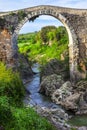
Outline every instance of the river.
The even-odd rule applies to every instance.
[[[33,72],[35,72],[36,73],[31,80],[31,81],[26,84],[26,89],[28,93],[29,91],[30,94],[27,93],[25,98],[24,103],[27,105],[33,106],[37,105],[41,107],[55,108],[59,108],[61,106],[59,106],[54,103],[46,96],[39,93],[40,81],[39,64],[38,66],[38,64],[34,64],[32,67]]]

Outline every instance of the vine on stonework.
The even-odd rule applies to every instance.
[[[27,14],[22,10],[21,10],[19,11],[18,12],[18,18],[20,22],[25,16],[26,18]]]

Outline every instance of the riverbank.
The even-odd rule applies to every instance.
[[[65,130],[63,129],[68,130],[70,128],[68,124],[66,122],[68,119],[68,114],[58,105],[57,105],[50,100],[52,99],[48,99],[50,98],[46,96],[39,93],[40,85],[40,78],[39,71],[38,67],[39,67],[38,65],[34,65],[33,67],[33,71],[36,73],[37,71],[37,74],[35,74],[30,82],[26,84],[26,89],[28,93],[29,93],[31,94],[27,94],[24,100],[24,104],[27,106],[30,106],[35,108],[35,111],[43,117],[47,118],[56,128],[60,130]]]

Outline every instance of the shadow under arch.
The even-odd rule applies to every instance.
[[[43,10],[43,6],[37,8],[41,8],[39,10],[35,10],[29,13],[29,15],[28,13],[26,17],[20,21],[15,29],[13,34],[12,39],[16,39],[15,40],[11,40],[16,43],[17,43],[17,40],[19,32],[24,24],[28,21],[33,20],[42,15],[48,15],[53,17],[59,20],[63,24],[67,31],[69,39],[69,46],[68,44],[69,48],[69,58],[70,74],[70,78],[73,82],[75,79],[75,82],[77,78],[78,80],[78,73],[77,75],[78,71],[77,69],[78,63],[78,54],[79,56],[78,42],[77,37],[74,30],[72,26],[67,18],[68,17],[66,17],[60,12],[55,12],[55,10],[46,8],[47,9]]]

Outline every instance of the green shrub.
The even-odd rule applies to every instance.
[[[20,22],[22,19],[25,19],[23,18],[27,16],[28,15],[24,12],[26,11],[19,10],[21,11],[18,11],[18,17]]]
[[[19,76],[18,73],[13,73],[11,69],[7,69],[5,65],[4,64],[0,62],[0,94],[1,96],[5,96],[10,97],[10,100],[11,98],[13,103],[13,101],[17,103],[17,102],[20,103],[20,100],[21,102],[23,95],[24,97],[24,87],[22,81],[21,81]]]
[[[41,117],[31,108],[17,108],[12,110],[13,116],[13,121],[12,119],[6,127],[6,130],[55,130],[55,128],[45,119]]]
[[[12,118],[11,107],[10,109],[9,99],[5,96],[0,96],[0,124],[4,125],[8,124],[8,123]]]

